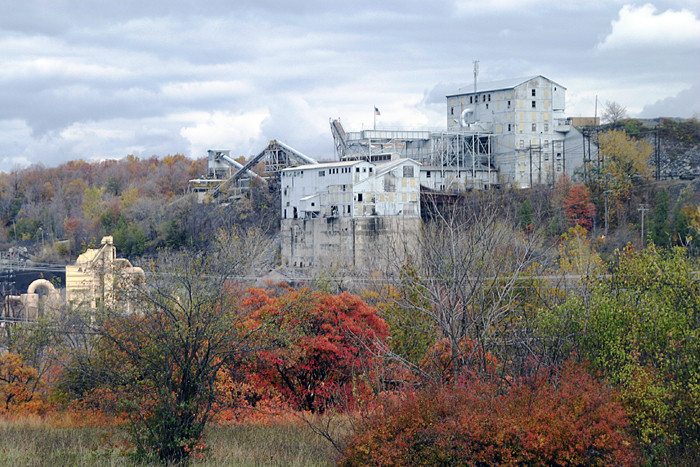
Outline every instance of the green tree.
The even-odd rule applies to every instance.
[[[120,252],[129,257],[133,257],[142,255],[146,248],[147,238],[145,231],[138,225],[128,225],[122,216],[119,222],[116,231],[114,231],[114,239],[115,245]]]
[[[371,295],[377,300],[377,306],[382,316],[389,326],[391,339],[389,349],[393,358],[409,364],[419,362],[423,359],[430,346],[434,344],[437,339],[437,335],[434,322],[425,314],[424,310],[429,309],[431,305],[426,302],[425,288],[421,281],[416,267],[407,263],[400,271],[400,282],[394,286],[387,286]]]
[[[653,208],[652,220],[649,233],[650,237],[656,245],[663,246],[667,246],[670,241],[670,228],[668,219],[669,215],[669,208],[670,204],[669,195],[665,187],[658,195]]]
[[[517,223],[521,228],[526,229],[533,224],[532,210],[532,206],[529,199],[525,199],[525,201],[521,204],[517,214]]]
[[[558,318],[561,325],[560,340],[568,342],[569,348],[592,362],[593,366],[618,388],[640,442],[650,459],[673,465],[693,465],[700,455],[700,284],[693,276],[693,265],[680,247],[667,252],[651,245],[646,250],[635,252],[629,247],[619,254],[616,264],[608,277],[600,276],[587,300],[579,294],[572,294],[563,306],[549,314],[550,318],[566,316],[566,320]]]
[[[96,187],[94,188],[86,188],[83,197],[82,205],[83,215],[84,218],[92,223],[97,223],[102,215],[105,205],[103,198],[106,188],[104,187]]]

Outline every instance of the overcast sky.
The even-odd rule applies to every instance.
[[[236,156],[258,154],[270,139],[278,139],[319,160],[334,157],[328,118],[340,118],[348,132],[372,127],[374,105],[380,109],[377,128],[445,129],[445,94],[473,82],[472,60],[480,60],[480,82],[542,74],[566,87],[568,116],[593,116],[595,102],[615,101],[627,107],[630,116],[650,117],[661,116],[691,117],[700,111],[700,4],[697,0],[648,2],[557,0],[354,1],[204,0],[50,0],[0,0],[0,171],[35,163],[54,166],[72,159],[120,158],[132,154],[143,157],[181,153],[193,158],[203,156],[207,149],[231,149]]]

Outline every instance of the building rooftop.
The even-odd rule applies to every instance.
[[[477,82],[477,93],[484,92],[511,89],[519,85],[538,77],[547,78],[541,75],[533,75],[533,76],[514,78],[488,82]],[[474,89],[473,84],[458,88],[456,92],[447,95],[447,97],[474,93]],[[567,89],[551,80],[550,80],[564,89]]]

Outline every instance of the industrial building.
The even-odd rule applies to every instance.
[[[502,179],[519,188],[526,188],[545,183],[552,183],[559,176],[566,172],[571,176],[574,170],[583,165],[583,154],[580,144],[570,144],[567,152],[567,141],[576,136],[578,142],[581,137],[565,116],[565,104],[566,88],[542,75],[530,77],[475,84],[472,88],[462,88],[446,97],[447,131],[476,127],[493,134],[492,159]]]
[[[597,119],[566,118],[565,114],[566,88],[542,75],[477,84],[475,71],[475,84],[469,88],[462,88],[446,96],[446,131],[380,130],[345,131],[340,119],[329,120],[337,161],[365,160],[374,164],[399,158],[415,160],[421,164],[419,179],[424,190],[448,192],[506,186],[527,188],[542,184],[552,184],[562,174],[572,175],[585,163],[582,136],[575,127],[576,123],[589,122]],[[268,176],[278,177],[283,168],[318,163],[314,159],[277,140],[272,140],[264,150],[243,165],[231,158],[228,150],[208,151],[208,174],[190,181],[190,190],[197,193],[201,200],[236,198],[254,179],[264,183]],[[252,169],[262,163],[262,169]]]
[[[566,88],[542,75],[487,83],[476,83],[476,67],[474,87],[460,89],[446,96],[447,125],[445,131],[368,130],[346,131],[338,118],[329,121],[334,144],[336,162],[321,163],[275,139],[260,153],[243,165],[231,158],[228,151],[208,151],[208,175],[190,181],[190,190],[197,192],[201,201],[236,199],[255,179],[265,184],[272,176],[279,181],[281,193],[281,248],[283,265],[292,268],[324,268],[331,267],[377,269],[388,265],[379,255],[391,251],[395,260],[409,254],[407,237],[420,232],[420,192],[458,193],[469,190],[506,187],[527,188],[542,184],[552,184],[564,173],[571,175],[585,163],[582,136],[564,115]]]
[[[378,130],[364,130],[357,132],[346,132],[339,119],[331,120],[331,126],[336,156],[340,160],[365,160],[373,162],[392,160],[396,157],[413,159],[421,163],[420,183],[426,189],[436,191],[460,191],[473,188],[484,189],[499,183],[497,169],[492,165],[491,150],[493,135],[477,128],[467,128],[456,131],[432,132],[428,131]]]
[[[4,300],[0,322],[6,323],[32,321],[56,313],[67,305],[73,308],[81,307],[94,310],[103,305],[119,306],[126,312],[136,312],[132,299],[131,292],[146,279],[142,268],[132,266],[129,260],[117,256],[112,236],[107,236],[102,239],[100,248],[88,249],[77,258],[75,264],[65,266],[65,289],[56,289],[54,283],[44,278],[34,280],[29,286],[26,293],[7,295]]]
[[[371,161],[388,160],[395,156],[413,159],[422,163],[420,180],[423,187],[428,190],[449,192],[472,189],[484,189],[494,186],[512,186],[518,188],[526,188],[541,184],[551,184],[563,173],[571,175],[583,165],[582,136],[564,115],[566,88],[542,75],[530,77],[476,84],[470,89],[462,88],[446,97],[447,131],[364,130],[357,132],[345,131],[339,119],[330,120],[336,156],[339,160],[361,159]]]
[[[299,166],[281,171],[281,201],[282,205],[281,242],[283,265],[290,267],[380,269],[390,266],[388,257],[382,257],[381,252],[392,252],[392,261],[405,256],[405,236],[418,233],[420,225],[420,185],[419,180],[420,164],[412,159],[401,158],[377,163],[355,160]]]
[[[267,177],[278,177],[281,169],[307,164],[317,164],[316,160],[308,156],[280,141],[271,140],[267,147],[243,165],[231,157],[229,150],[209,150],[207,160],[207,173],[198,178],[189,181],[189,191],[196,194],[199,202],[206,202],[215,200],[226,201],[237,198],[249,189],[251,183],[257,182],[267,184]],[[253,170],[258,165],[262,166],[258,173]]]
[[[134,267],[126,258],[117,258],[116,249],[113,243],[113,237],[107,236],[102,239],[100,248],[87,250],[77,258],[75,264],[66,266],[66,302],[71,306],[75,307],[82,306],[95,309],[103,305],[113,305],[119,302],[125,307],[125,311],[133,311],[127,292],[145,279],[144,271],[140,268]]]

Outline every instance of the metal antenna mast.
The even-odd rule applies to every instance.
[[[474,84],[475,101],[474,110],[474,121],[478,123],[478,96],[476,95],[477,89],[477,81],[479,70],[479,60],[474,60],[473,62]]]

